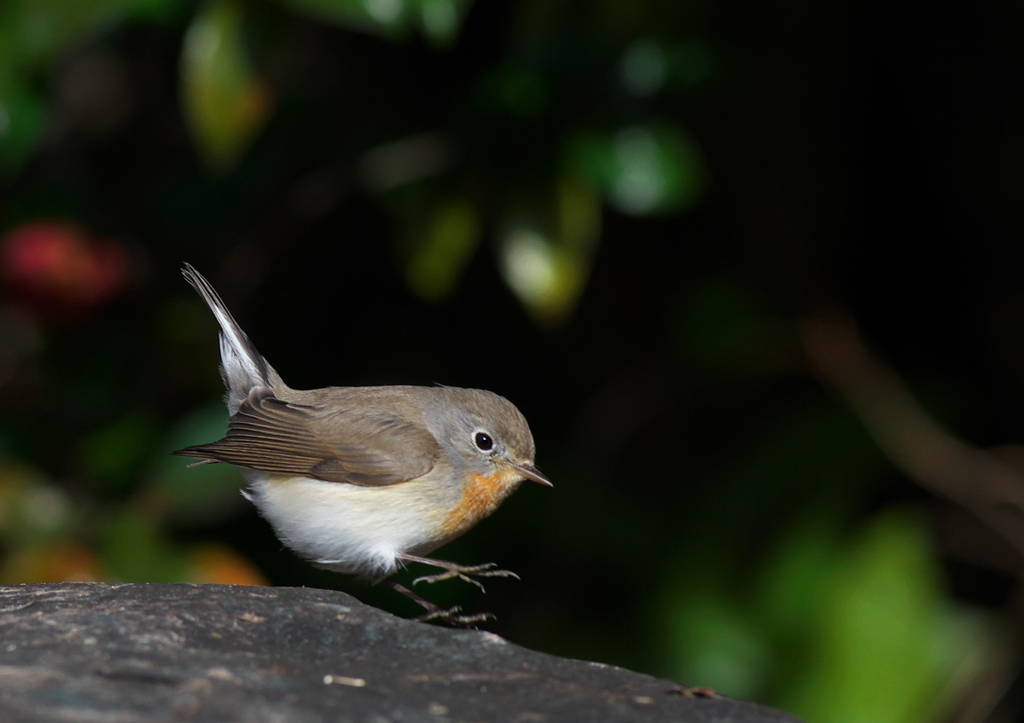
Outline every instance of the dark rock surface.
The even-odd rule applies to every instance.
[[[344,593],[312,589],[241,587],[209,585],[65,583],[0,587],[0,721],[275,721],[288,722],[600,721],[789,722],[795,719],[768,708],[716,696],[707,697],[674,683],[608,666],[560,658],[527,650],[487,632],[448,629],[404,620],[366,606]]]

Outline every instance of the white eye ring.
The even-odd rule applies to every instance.
[[[495,444],[493,437],[485,431],[478,431],[474,433],[473,438],[474,443],[479,450],[486,453],[494,452]]]

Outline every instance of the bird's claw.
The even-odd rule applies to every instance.
[[[459,579],[476,586],[482,591],[486,592],[483,584],[473,577],[508,577],[519,579],[517,574],[508,570],[496,569],[496,563],[485,563],[480,565],[470,566],[454,565],[447,567],[440,573],[418,577],[413,582],[414,586],[424,582],[430,584],[451,579]]]
[[[424,614],[413,619],[418,622],[438,622],[445,623],[456,626],[463,626],[468,627],[490,620],[497,619],[492,613],[480,613],[472,615],[461,615],[461,606],[456,606],[446,609],[438,608],[431,610]]]

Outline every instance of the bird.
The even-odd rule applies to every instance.
[[[215,289],[190,263],[183,264],[182,275],[208,305],[219,325],[220,371],[226,387],[225,401],[230,415],[225,437],[213,442],[185,447],[171,454],[200,460],[192,464],[225,463],[239,467],[248,485],[242,494],[251,501],[285,546],[318,567],[386,585],[416,602],[425,612],[416,619],[468,626],[493,617],[487,613],[466,616],[458,606],[444,610],[391,577],[410,562],[435,567],[442,572],[417,578],[412,585],[458,578],[484,589],[479,577],[518,577],[492,563],[468,566],[426,556],[467,531],[493,512],[524,481],[553,486],[535,465],[535,442],[526,418],[511,401],[491,391],[447,386],[396,385],[332,387],[310,390],[292,389],[259,352],[231,314]]]

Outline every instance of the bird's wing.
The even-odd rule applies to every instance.
[[[401,483],[421,476],[433,468],[441,453],[440,446],[428,431],[396,415],[382,411],[357,411],[350,409],[291,403],[277,398],[269,387],[254,388],[230,420],[226,437],[216,442],[177,450],[176,455],[228,463],[263,471],[304,476],[330,481],[369,486],[381,486]]]

